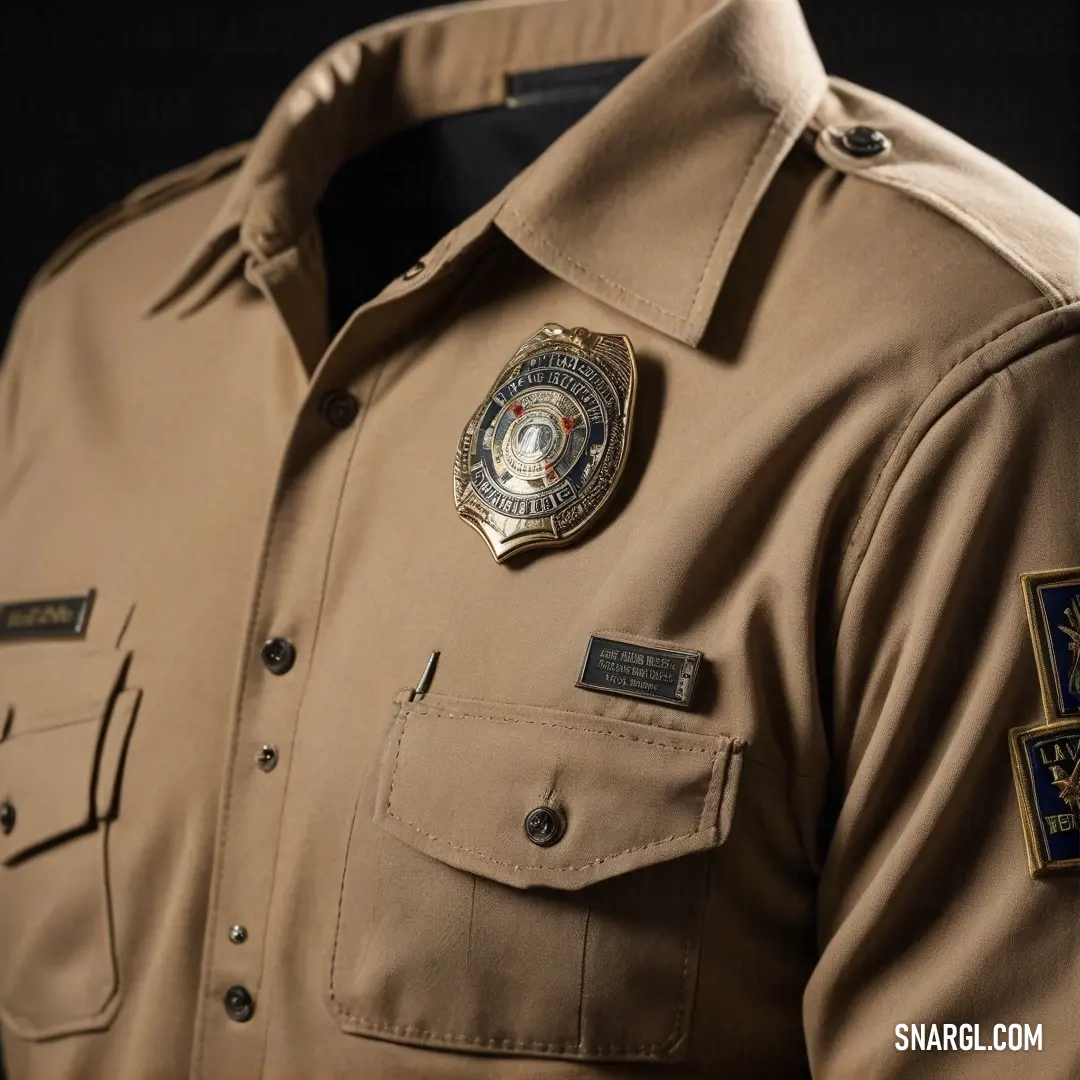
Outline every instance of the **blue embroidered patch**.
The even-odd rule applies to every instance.
[[[1014,775],[1024,823],[1031,873],[1036,874],[1080,867],[1080,829],[1077,822],[1080,809],[1080,721],[1060,721],[1014,729],[1010,732]]]
[[[1045,713],[1047,721],[1080,715],[1080,567],[1022,575],[1026,609],[1038,666]]]
[[[1010,729],[1010,744],[1013,772],[1022,816],[1030,870],[1033,875],[1080,867],[1080,660],[1080,567],[1021,574],[1021,582],[1030,634],[1035,655],[1045,722]]]

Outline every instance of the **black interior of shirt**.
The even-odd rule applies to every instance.
[[[507,78],[507,93],[518,105],[483,109],[424,122],[390,138],[346,162],[333,177],[317,209],[324,246],[328,281],[328,320],[332,337],[353,311],[411,266],[451,229],[491,199],[638,64],[641,58],[524,73]]]

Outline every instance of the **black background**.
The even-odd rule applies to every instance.
[[[272,2],[246,12],[224,0],[147,4],[140,10],[97,4],[76,5],[52,0],[7,0],[0,24],[0,121],[4,152],[0,169],[0,208],[3,242],[0,264],[0,334],[5,335],[16,304],[33,271],[79,223],[144,180],[253,134],[285,86],[321,49],[365,25],[404,11],[435,5],[419,0],[366,0],[350,4]],[[1042,0],[1032,4],[986,0],[802,0],[806,17],[828,70],[901,100],[996,156],[1070,206],[1080,210],[1080,65],[1077,61],[1077,0]]]

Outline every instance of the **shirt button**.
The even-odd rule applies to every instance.
[[[883,152],[889,148],[890,142],[884,134],[873,128],[863,125],[859,125],[850,128],[839,134],[839,143],[846,152],[855,157],[865,157],[874,156]]]
[[[223,1002],[227,1016],[235,1022],[242,1023],[250,1020],[254,1012],[254,1002],[252,996],[245,987],[237,985],[229,988],[224,995]]]
[[[242,944],[247,940],[248,932],[246,928],[242,925],[237,924],[229,928],[228,935],[229,941],[234,944]]]
[[[286,639],[280,638],[272,638],[265,642],[261,651],[261,658],[266,668],[275,675],[283,675],[291,669],[295,661],[296,653],[294,645]]]
[[[275,746],[269,745],[263,745],[256,755],[256,764],[263,772],[269,772],[274,769],[278,761],[278,752]]]
[[[0,830],[6,835],[10,833],[14,827],[16,819],[16,810],[13,804],[5,800],[0,806]]]
[[[404,280],[410,280],[415,277],[424,272],[426,268],[426,264],[422,259],[412,266],[402,275]]]
[[[525,819],[524,826],[528,839],[539,846],[547,846],[556,842],[562,835],[564,824],[561,814],[552,807],[542,806],[529,812]]]
[[[344,390],[331,390],[322,395],[319,406],[319,411],[324,420],[336,429],[344,429],[350,426],[358,414],[359,404],[355,396]]]

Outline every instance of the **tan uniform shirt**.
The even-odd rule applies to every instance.
[[[61,249],[28,289],[0,376],[0,913],[0,1015],[8,1078],[731,1078],[1075,1077],[1080,1074],[1080,880],[1075,869],[1031,875],[1007,732],[1045,719],[1019,575],[1080,565],[1076,491],[1080,389],[1078,218],[1005,167],[894,101],[825,74],[794,0],[513,0],[445,8],[382,24],[332,46],[287,89],[256,138],[142,187]],[[316,201],[342,161],[423,120],[505,104],[508,75],[643,55],[648,58],[503,190],[329,334]],[[630,338],[641,378],[626,469],[596,524],[571,543],[499,562],[456,512],[451,474],[462,431],[521,342],[549,322]],[[690,708],[577,686],[589,636],[703,654]],[[901,1049],[896,1025],[975,1025],[990,1045],[1000,1022],[1041,1032],[1041,1049]],[[542,806],[557,806],[565,833],[537,844],[522,823]],[[1075,799],[1058,765],[1060,843],[1074,843]],[[440,653],[429,688],[409,699],[432,650]],[[1077,756],[1066,730],[1050,759]]]

